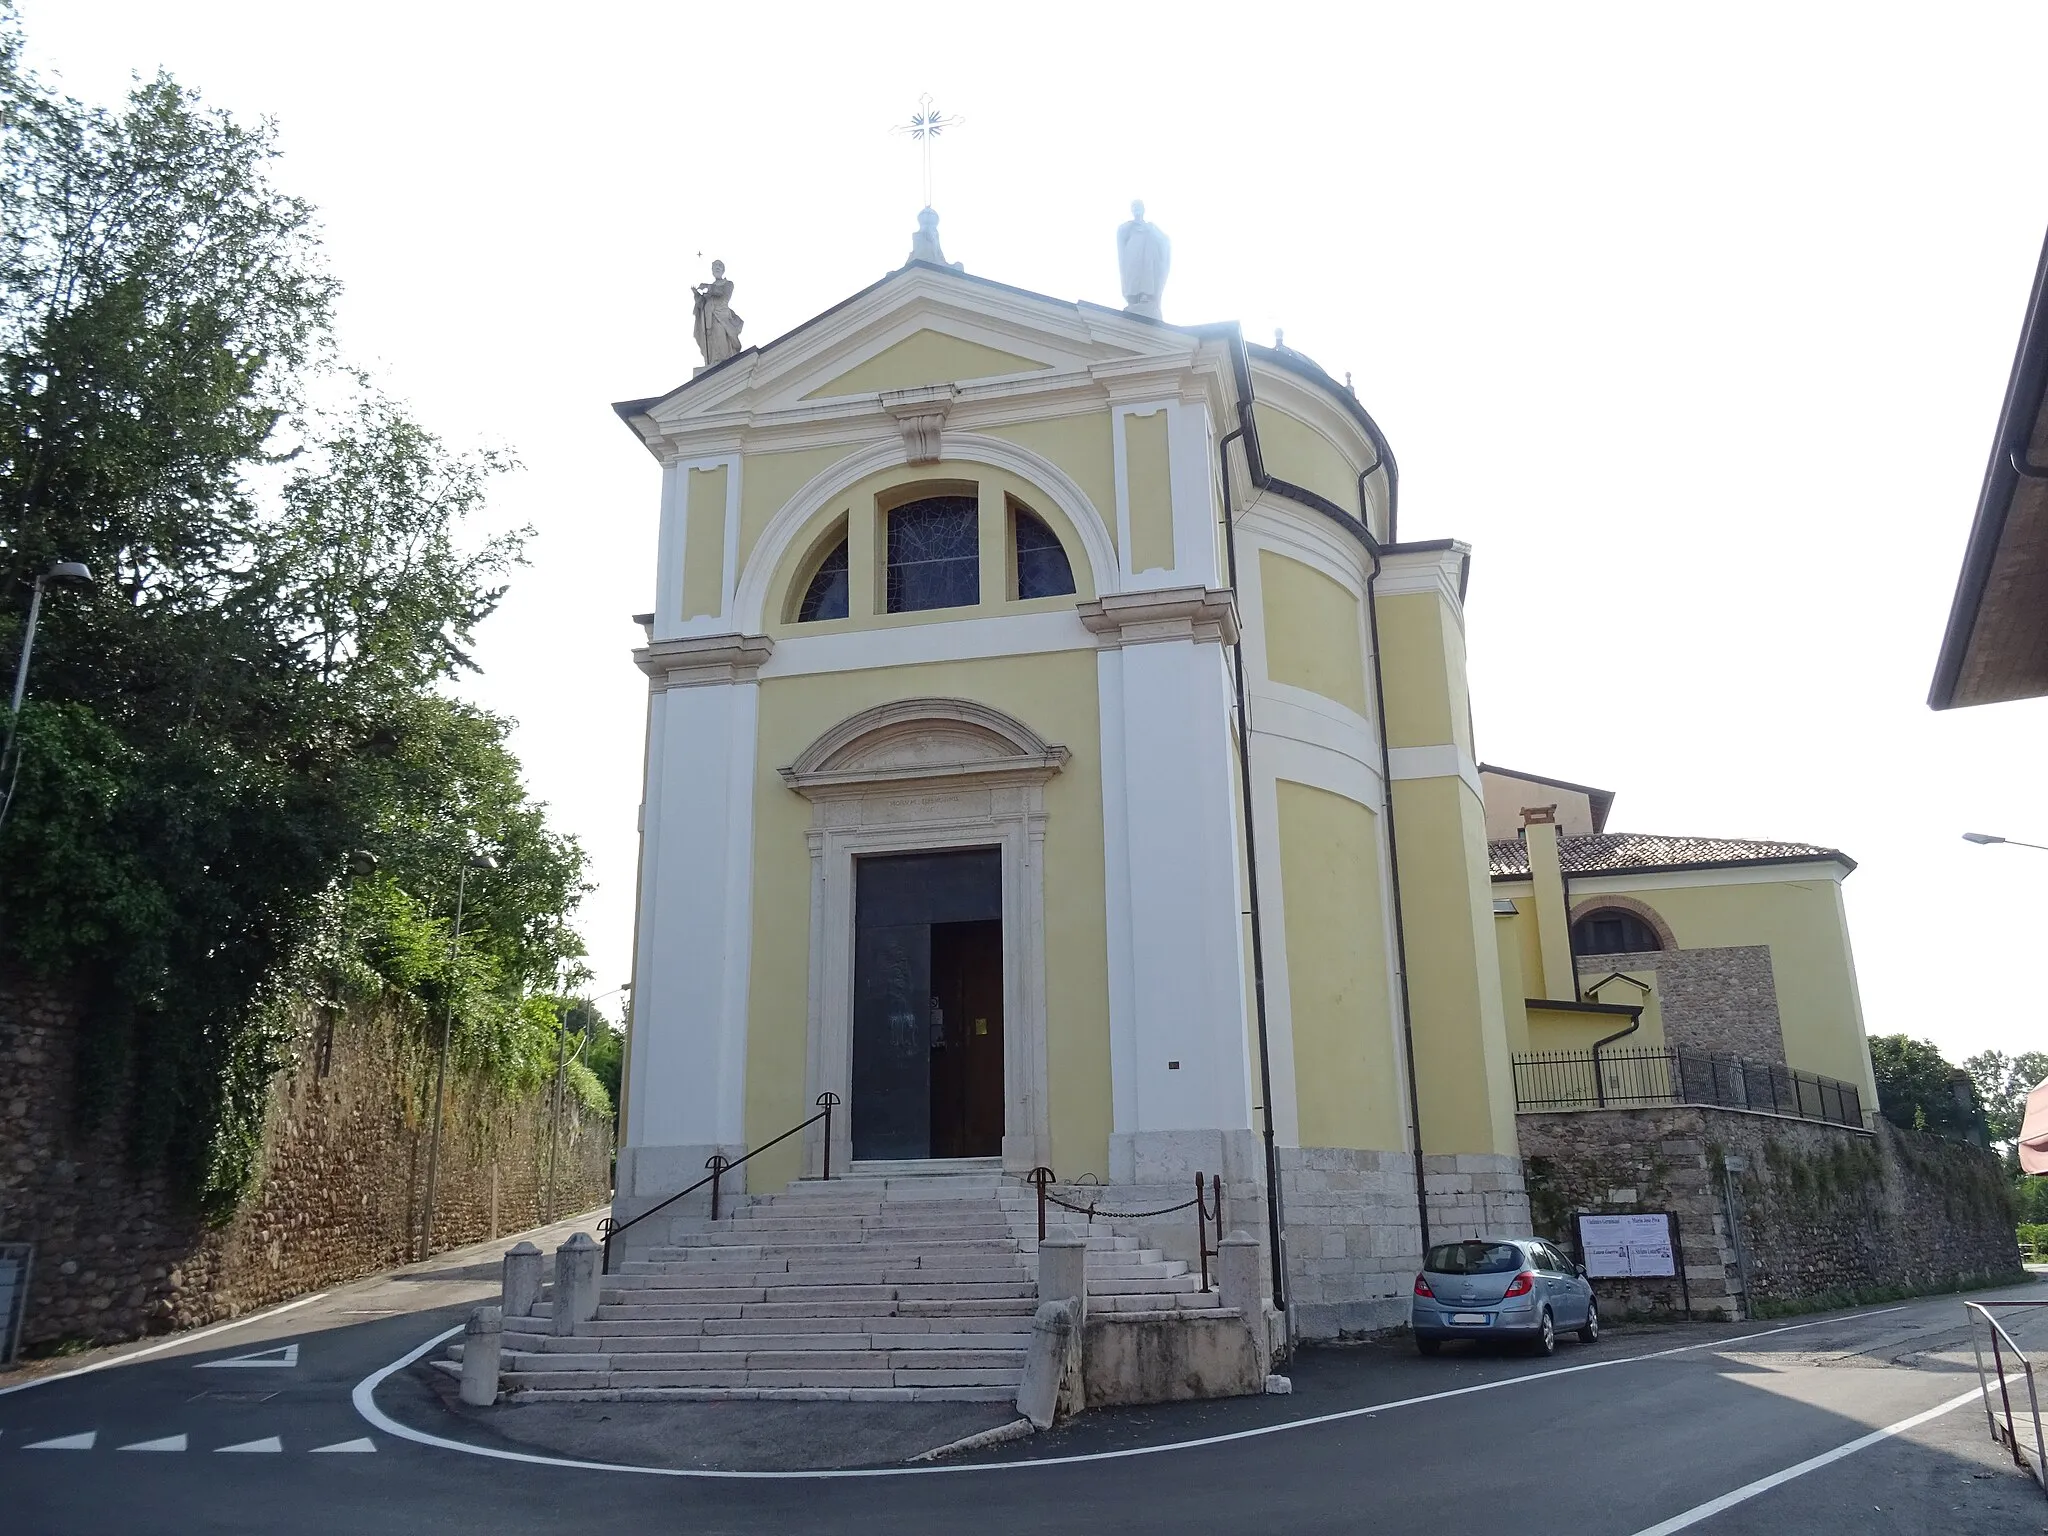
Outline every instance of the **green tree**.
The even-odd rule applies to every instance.
[[[1982,1133],[1982,1117],[1974,1099],[1969,1076],[1947,1061],[1934,1044],[1900,1035],[1871,1036],[1869,1042],[1881,1113],[1898,1126],[1963,1138]]]
[[[2017,1140],[2024,1118],[2026,1101],[2029,1092],[2048,1077],[2048,1052],[2035,1051],[2009,1056],[2002,1052],[1987,1051],[1966,1059],[1964,1067],[1974,1082],[1990,1139],[2001,1144]]]
[[[521,559],[521,533],[466,545],[463,534],[507,460],[451,451],[403,411],[333,365],[328,319],[336,285],[324,268],[311,207],[272,185],[273,129],[240,125],[163,76],[137,85],[120,111],[92,109],[50,90],[21,67],[19,25],[0,11],[0,656],[14,651],[33,576],[55,558],[87,561],[100,579],[94,594],[47,605],[18,742],[18,791],[0,828],[0,958],[80,980],[89,991],[79,1113],[125,1112],[134,1160],[168,1168],[212,1211],[230,1209],[250,1176],[265,1087],[279,1062],[281,999],[297,987],[340,985],[393,997],[423,1027],[447,1013],[462,1063],[522,1083],[553,1067],[552,1033],[523,1006],[581,947],[566,922],[584,891],[582,854],[525,795],[504,720],[451,700],[445,686],[472,667],[473,636]],[[502,866],[469,882],[461,948],[450,946],[457,873],[480,848]],[[374,877],[343,878],[355,848],[380,855]]]

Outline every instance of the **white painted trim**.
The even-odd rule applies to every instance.
[[[1692,887],[1782,883],[1820,880],[1839,885],[1849,873],[1831,861],[1818,861],[1723,867],[1696,870],[1653,872],[1612,871],[1595,874],[1565,873],[1573,894],[1627,894],[1633,891],[1681,889]]]
[[[765,628],[771,581],[789,547],[829,503],[866,477],[910,463],[905,443],[891,422],[888,435],[838,460],[814,476],[772,518],[756,542],[738,582],[733,604],[734,628],[757,633]],[[1102,515],[1075,482],[1051,460],[1003,439],[947,430],[943,435],[942,453],[947,461],[981,464],[1013,474],[1039,490],[1067,517],[1080,539],[1098,598],[1123,589],[1118,557]]]
[[[664,465],[663,532],[673,538],[672,551],[663,555],[657,581],[657,609],[653,638],[657,640],[729,632],[734,628],[731,615],[740,523],[742,459],[736,452],[676,461]],[[681,617],[682,597],[688,586],[688,494],[690,474],[724,468],[726,501],[717,588],[720,604],[719,612],[686,619]],[[660,591],[661,580],[673,576],[673,590],[664,601]]]
[[[1459,778],[1483,800],[1483,791],[1476,762],[1472,754],[1456,744],[1427,745],[1389,748],[1389,768],[1394,781],[1437,778]]]
[[[1376,585],[1377,596],[1388,597],[1426,593],[1438,595],[1447,602],[1462,624],[1463,600],[1460,594],[1460,583],[1470,549],[1460,543],[1447,549],[1406,552],[1391,549],[1383,556],[1382,569]]]
[[[1044,973],[1044,782],[1058,771],[1066,749],[1049,745],[1027,725],[970,700],[929,699],[889,705],[848,718],[813,742],[783,778],[812,803],[810,968],[805,1101],[837,1092],[848,1111],[834,1120],[833,1162],[851,1164],[855,879],[856,856],[996,846],[1000,851],[1003,935],[1005,1129],[1003,1167],[1019,1174],[1050,1159],[1049,1056]],[[822,1162],[822,1140],[816,1127],[804,1137],[807,1169]],[[1017,749],[1009,755],[987,756],[984,739],[993,736]],[[957,745],[954,763],[930,749],[937,744]]]
[[[1104,843],[1109,1040],[1112,1081],[1112,1125],[1125,1128],[1137,1124],[1137,1034],[1134,968],[1132,962],[1131,884],[1126,754],[1124,750],[1124,657],[1121,647],[1098,650],[1097,673]]]
[[[1272,1076],[1272,1120],[1276,1144],[1293,1149],[1300,1146],[1299,1109],[1291,1002],[1291,971],[1287,941],[1287,891],[1284,877],[1277,781],[1293,777],[1276,766],[1286,753],[1262,749],[1253,752],[1253,815],[1259,855],[1268,1049]]]
[[[1286,739],[1296,740],[1351,757],[1368,769],[1376,783],[1380,773],[1377,739],[1365,720],[1337,702],[1309,690],[1268,682],[1251,686],[1254,751],[1263,750],[1265,742]]]
[[[657,544],[654,617],[649,633],[650,639],[667,639],[676,636],[681,624],[682,567],[684,555],[687,471],[674,463],[663,464]]]
[[[760,674],[765,678],[830,673],[991,657],[1096,649],[1097,640],[1070,610],[879,627],[828,634],[786,633]]]
[[[1298,738],[1274,737],[1255,743],[1254,762],[1256,774],[1263,778],[1283,779],[1327,791],[1354,800],[1379,816],[1383,798],[1377,769],[1353,756]]]

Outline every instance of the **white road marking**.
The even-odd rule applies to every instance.
[[[188,1436],[181,1434],[119,1447],[122,1451],[171,1452],[182,1452],[188,1450]]]
[[[1638,1532],[1634,1536],[1669,1536],[1783,1484],[1845,1458],[1875,1444],[1982,1398],[1981,1385],[1927,1410],[1884,1427],[1821,1454],[1750,1483]]]
[[[1773,1328],[1743,1335],[1546,1370],[1321,1415],[1190,1440],[1109,1451],[990,1464],[893,1466],[877,1468],[757,1471],[664,1468],[588,1461],[481,1446],[417,1430],[386,1415],[375,1403],[375,1390],[387,1379],[463,1331],[463,1324],[447,1329],[357,1383],[351,1397],[359,1416],[386,1433],[415,1443],[491,1459],[572,1469],[713,1480],[830,1480],[1000,1472],[1120,1460],[1252,1439],[1604,1368],[1679,1355],[1696,1350],[1723,1348],[1788,1332],[1893,1313],[1907,1309],[1902,1305]]]
[[[196,1363],[195,1368],[295,1368],[298,1362],[299,1344],[294,1342],[289,1345],[222,1359]]]
[[[330,1445],[315,1447],[309,1453],[373,1453],[377,1450],[374,1443],[368,1436]]]
[[[281,1440],[275,1436],[218,1448],[215,1453],[282,1453]]]
[[[84,1375],[156,1354],[225,1331],[276,1316],[319,1300],[329,1293],[323,1291],[304,1296],[270,1309],[216,1324],[192,1332],[175,1335],[156,1344],[105,1359],[74,1369],[0,1388],[1,1396]]]
[[[22,1448],[26,1449],[89,1450],[95,1445],[97,1430],[33,1443]]]

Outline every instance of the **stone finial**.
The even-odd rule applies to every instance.
[[[522,1241],[507,1252],[503,1257],[501,1295],[503,1317],[520,1318],[531,1316],[542,1291],[542,1253],[532,1242]]]
[[[1161,301],[1171,262],[1171,241],[1158,226],[1146,220],[1144,202],[1134,200],[1131,205],[1132,219],[1119,227],[1117,234],[1119,271],[1126,312],[1157,320],[1162,318]]]

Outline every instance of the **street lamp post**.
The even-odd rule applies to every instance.
[[[550,1112],[548,1169],[543,1217],[544,1222],[551,1222],[554,1198],[557,1145],[566,1061],[566,1040],[569,1029],[565,1022],[558,1044],[558,1060],[554,1091]],[[584,1000],[574,1006],[582,1010],[581,1023],[574,1027],[579,1036],[579,1054],[591,1039],[591,1027],[596,1021],[594,1004],[615,993],[627,990],[630,983]]]
[[[1999,835],[1976,832],[1967,832],[1962,835],[1964,840],[1981,846],[2004,845],[2023,847],[2048,851],[2048,845],[2007,838]]]
[[[0,746],[0,767],[6,768],[9,776],[4,794],[0,794],[0,823],[4,821],[11,804],[20,762],[14,756],[16,735],[32,651],[38,627],[44,591],[50,584],[91,586],[94,579],[88,567],[80,562],[60,560],[52,563],[48,570],[35,578],[28,619],[17,662],[4,741]]]
[[[445,1107],[445,1086],[456,981],[459,974],[459,951],[467,873],[472,869],[485,871],[498,869],[498,862],[490,854],[474,854],[463,860],[458,879],[458,896],[452,940],[449,995],[445,1003],[438,1048],[433,1115],[419,1256],[422,1260],[430,1255],[438,1178],[438,1163]]]

